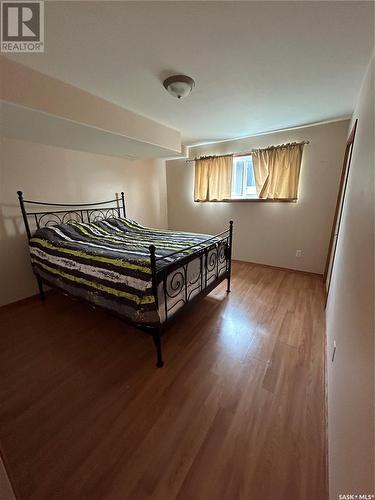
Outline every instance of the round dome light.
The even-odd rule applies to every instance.
[[[175,97],[179,99],[183,98],[189,95],[195,85],[195,83],[193,79],[185,75],[175,75],[168,77],[165,81],[164,79],[163,85],[170,94]]]

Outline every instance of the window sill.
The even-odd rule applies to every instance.
[[[196,204],[197,203],[235,203],[239,202],[241,203],[245,202],[256,203],[297,203],[297,199],[270,199],[250,198],[235,198],[231,199],[218,200],[202,201],[198,201],[194,200]]]

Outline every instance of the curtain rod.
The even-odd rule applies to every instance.
[[[274,146],[274,145],[263,148],[254,148],[250,151],[237,153],[230,153],[215,155],[204,155],[191,159],[186,160],[186,162],[193,162],[200,159],[213,158],[231,156],[235,157],[252,155],[251,154],[258,151],[265,151],[274,149],[285,148],[290,146],[310,144],[310,141],[302,141],[298,142],[292,142]]]

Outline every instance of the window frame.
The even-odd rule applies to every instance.
[[[242,186],[242,196],[235,196],[233,193],[234,185],[236,176],[232,174],[231,196],[230,200],[235,201],[256,200],[260,200],[256,192],[256,187],[254,184],[255,193],[246,194],[247,186],[247,177],[248,171],[247,166],[244,165],[243,171]],[[236,172],[236,161],[251,159],[251,165],[253,169],[252,155],[250,154],[243,155],[233,156],[233,172]],[[253,170],[253,176],[254,174],[254,168]]]

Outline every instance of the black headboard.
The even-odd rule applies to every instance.
[[[30,222],[32,222],[36,229],[42,227],[51,226],[63,223],[68,223],[74,221],[88,223],[104,219],[116,217],[126,217],[126,213],[124,191],[119,198],[116,193],[116,198],[106,201],[91,203],[54,203],[29,200],[24,199],[22,191],[17,191],[18,197],[27,235],[30,240],[31,236]],[[35,210],[31,211],[28,210],[29,205],[33,205]],[[45,207],[60,207],[56,210],[50,209]]]

